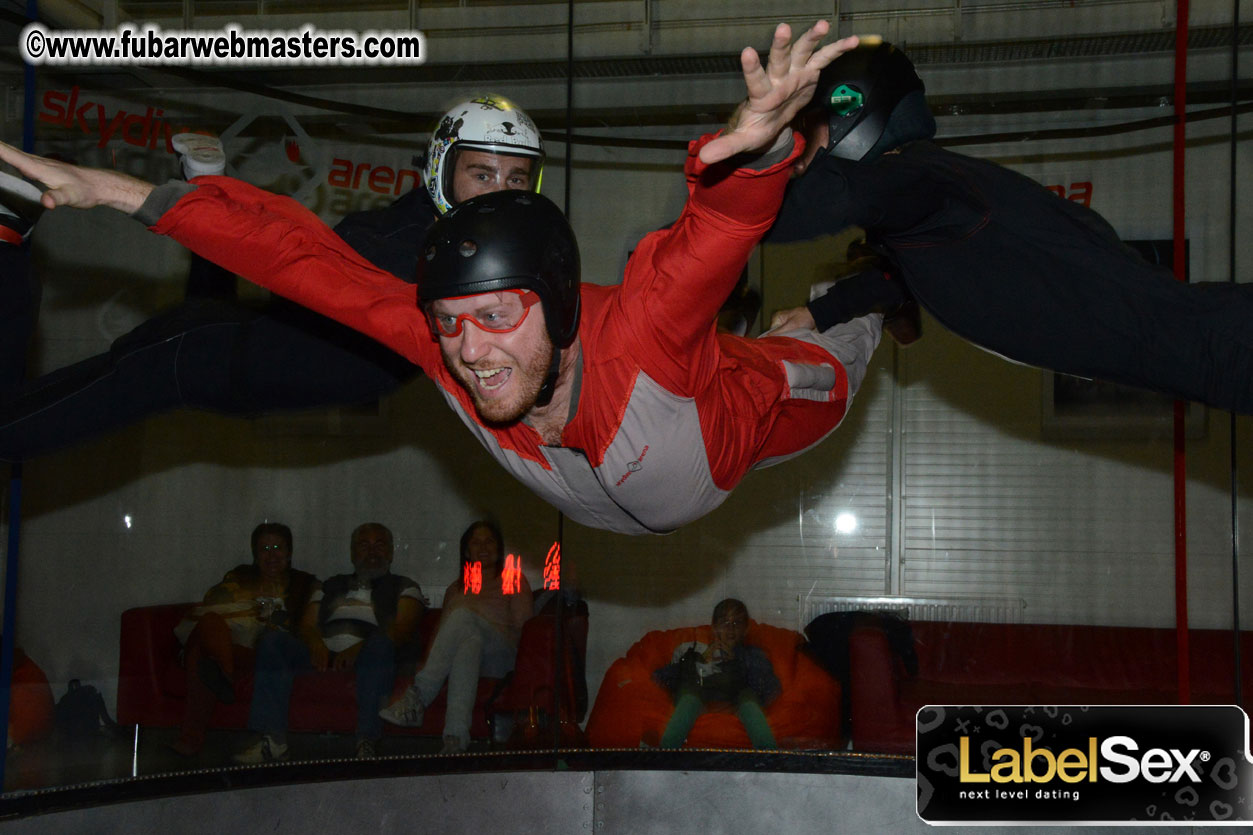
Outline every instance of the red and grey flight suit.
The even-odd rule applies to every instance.
[[[776,463],[815,445],[841,422],[880,336],[880,316],[863,317],[823,333],[804,331],[753,340],[715,333],[716,314],[737,280],[752,248],[772,223],[799,146],[784,160],[761,171],[702,165],[695,154],[706,139],[693,144],[687,162],[690,201],[672,227],[648,235],[637,247],[618,286],[582,285],[581,354],[572,413],[559,446],[545,446],[537,432],[523,421],[506,427],[483,425],[468,394],[443,365],[438,345],[416,303],[414,287],[371,265],[300,205],[227,178],[200,178],[195,189],[178,183],[156,190],[137,216],[197,252],[297,302],[370,335],[420,366],[438,384],[450,406],[498,461],[535,492],[581,524],[629,534],[670,531],[715,509],[750,468]]]

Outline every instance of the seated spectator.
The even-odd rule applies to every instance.
[[[289,632],[309,601],[317,582],[313,575],[291,568],[292,534],[287,524],[263,523],[255,527],[251,536],[252,563],[236,566],[204,595],[203,604],[195,608],[175,630],[184,644],[183,658],[187,677],[187,695],[180,735],[170,746],[178,755],[193,756],[202,749],[212,711],[218,701],[231,703],[235,700],[234,683],[236,670],[253,667],[257,640],[267,629]]]
[[[463,753],[468,746],[470,725],[479,676],[502,677],[513,669],[522,628],[533,612],[532,591],[519,566],[507,564],[502,535],[498,526],[486,520],[472,523],[461,536],[459,577],[449,586],[445,594],[439,626],[424,665],[402,697],[379,713],[387,722],[410,728],[422,725],[425,706],[434,701],[447,679],[448,691],[442,754]]]
[[[675,651],[673,662],[655,671],[654,679],[671,692],[675,700],[675,709],[660,740],[660,748],[676,748],[681,747],[698,717],[710,707],[726,706],[734,709],[756,749],[775,749],[777,745],[762,708],[778,695],[781,688],[768,657],[762,649],[742,643],[748,627],[749,615],[745,604],[735,599],[726,599],[717,604],[712,616],[713,639],[709,645],[698,642],[680,645]]]
[[[305,608],[296,634],[277,630],[265,632],[257,644],[255,685],[248,724],[260,737],[233,757],[237,763],[262,763],[287,757],[287,712],[295,675],[331,671],[354,671],[357,703],[356,757],[375,757],[383,725],[378,712],[393,688],[398,656],[411,649],[426,602],[418,584],[410,578],[391,573],[394,545],[391,530],[377,522],[358,526],[351,536],[351,557],[355,572],[331,577],[315,590]]]

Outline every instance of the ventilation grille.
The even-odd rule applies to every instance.
[[[803,602],[798,630],[802,632],[813,619],[821,615],[834,612],[886,612],[913,621],[946,621],[992,623],[1023,623],[1026,606],[1025,600],[1009,598],[929,598],[848,596],[844,597],[811,597]]]

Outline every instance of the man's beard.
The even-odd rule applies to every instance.
[[[551,340],[545,330],[542,346],[529,357],[513,357],[518,364],[510,369],[511,377],[506,384],[514,387],[513,396],[506,399],[488,399],[482,396],[474,370],[463,365],[454,357],[443,355],[446,367],[470,395],[479,416],[486,422],[494,424],[511,424],[523,418],[534,406],[548,374],[552,362],[553,348]]]

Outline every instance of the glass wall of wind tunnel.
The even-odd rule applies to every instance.
[[[830,583],[842,587],[831,609],[880,610],[887,613],[861,617],[850,645],[853,748],[867,750],[912,751],[907,727],[892,724],[891,710],[856,695],[872,692],[906,716],[923,704],[1233,703],[1237,698],[1232,626],[1247,607],[1247,581],[1233,572],[1233,524],[1248,513],[1247,485],[1232,495],[1232,465],[1248,464],[1249,421],[1194,404],[1186,411],[1186,607],[1191,669],[1187,695],[1177,688],[1174,448],[1170,401],[1016,365],[973,346],[924,315],[923,339],[902,351],[885,338],[879,350],[883,388],[871,386],[854,409],[881,410],[884,436],[861,432],[852,444],[884,456],[872,520],[886,520],[870,545],[840,532],[840,520],[864,494],[848,471],[856,457],[844,452],[834,460],[844,474],[800,509],[825,521],[806,551],[828,558]],[[1102,214],[1126,242],[1170,264],[1171,210],[1169,129],[1135,130],[1102,137],[1043,139],[1050,130],[1105,127],[1159,116],[1154,102],[1117,108],[1078,105],[1071,95],[1050,102],[1050,93],[1080,74],[1119,87],[1117,67],[1056,66],[919,67],[939,122],[939,141],[957,151],[1007,165],[1049,188],[1061,199],[1080,201]],[[1191,281],[1227,281],[1229,274],[1228,119],[1189,125],[1187,197],[1188,270]],[[766,275],[793,278],[798,287],[770,307],[792,305],[808,283],[837,276],[845,239],[765,250]],[[1226,55],[1194,55],[1193,73],[1221,72]],[[1236,241],[1237,259],[1247,258],[1247,235]],[[1246,142],[1238,146],[1238,166],[1249,164]],[[970,141],[985,134],[1001,134],[1001,140]],[[902,633],[914,642],[892,643]]]
[[[300,395],[301,376],[322,373],[299,348],[280,347],[268,294],[240,280],[237,298],[186,297],[190,254],[118,212],[60,210],[44,214],[32,235],[33,266],[43,285],[41,317],[30,361],[32,379],[63,369],[52,404],[103,387],[102,399],[55,415],[78,434],[65,447],[29,456],[22,470],[20,515],[5,514],[5,533],[20,523],[21,549],[15,636],[34,666],[31,698],[42,713],[30,735],[15,728],[4,777],[7,793],[230,766],[257,739],[248,730],[256,689],[253,659],[233,652],[231,669],[222,668],[235,701],[214,704],[199,751],[180,743],[192,680],[216,677],[185,659],[190,633],[208,613],[256,624],[246,569],[221,588],[228,571],[254,563],[249,536],[258,523],[282,523],[292,529],[292,567],[323,580],[354,571],[349,537],[362,522],[381,522],[394,536],[392,572],[413,580],[427,606],[376,711],[401,694],[434,639],[449,594],[499,585],[511,596],[532,592],[520,640],[522,665],[506,687],[504,669],[474,680],[469,752],[551,750],[587,712],[584,665],[587,621],[579,600],[560,596],[559,516],[517,483],[476,444],[429,382],[416,373],[376,402],[284,411],[261,405],[259,417],[230,416],[164,402],[146,412],[174,386],[193,403],[212,381],[188,375],[240,374],[228,410],[254,396],[264,403]],[[223,136],[230,176],[295,200],[330,225],[352,212],[381,208],[417,187],[420,156],[437,113],[483,89],[387,87],[368,96],[349,84],[344,100],[370,104],[382,114],[367,136],[351,129],[344,114],[316,107],[289,109],[260,94],[216,89],[114,88],[90,74],[41,77],[35,107],[35,151],[160,182],[182,176],[165,140],[184,128]],[[351,671],[297,681],[290,704],[285,756],[294,762],[359,756],[354,676]],[[383,728],[376,754],[437,755],[444,749],[445,695],[438,696],[418,730]],[[117,732],[96,730],[97,714],[84,715],[82,733],[59,732],[49,726],[50,699],[62,700],[75,681],[96,691]],[[461,562],[458,543],[469,524],[493,519],[504,533],[505,576]],[[551,156],[544,189],[560,200],[564,178],[559,146]],[[291,598],[268,587],[264,596],[284,601],[289,627],[300,623]],[[19,143],[21,124],[9,121],[2,138]],[[252,360],[278,372],[252,376]],[[256,637],[236,628],[230,635],[246,644]],[[164,349],[182,339],[174,364]],[[551,107],[546,98],[535,99],[537,112]]]
[[[458,541],[471,520],[494,517],[536,597],[536,654],[524,656],[532,688],[478,706],[470,752],[658,748],[672,715],[673,697],[652,675],[712,638],[715,605],[730,597],[744,602],[749,621],[744,643],[764,650],[780,688],[765,707],[777,745],[786,751],[912,754],[912,708],[924,702],[1098,701],[1117,691],[1174,701],[1173,447],[1158,404],[1055,378],[978,350],[924,315],[922,341],[904,350],[885,339],[842,425],[817,448],[788,463],[750,474],[719,509],[667,536],[625,537],[570,523],[518,484],[476,444],[428,381],[416,378],[373,405],[244,419],[177,409],[30,459],[23,470],[17,640],[60,699],[74,679],[98,689],[122,733],[31,738],[6,758],[6,792],[227,766],[249,744],[247,664],[240,665],[235,704],[216,707],[202,750],[190,758],[174,754],[189,683],[179,635],[202,598],[234,566],[250,563],[249,532],[263,520],[291,526],[294,566],[324,579],[351,570],[349,536],[360,522],[381,521],[395,534],[394,571],[416,580],[433,610],[473,579],[459,563]],[[228,135],[229,173],[268,190],[291,195],[331,225],[352,211],[383,207],[413,186],[431,115],[480,87],[377,85],[345,95],[410,116],[379,119],[276,108],[237,91],[106,88],[88,77],[58,76],[40,80],[35,150],[162,181],[178,173],[160,138],[181,125]],[[32,372],[41,375],[99,354],[140,327],[175,306],[191,319],[224,315],[219,302],[183,303],[188,254],[120,215],[100,210],[47,214],[33,240],[45,297]],[[610,109],[578,104],[576,129],[611,141],[573,150],[569,214],[581,241],[586,281],[614,284],[638,239],[679,215],[685,196],[682,149],[615,146],[613,138],[683,139],[713,127],[726,113],[666,114],[668,108],[737,100],[737,78],[695,83],[628,80],[580,91],[579,102],[623,100],[656,106],[656,122],[602,125]],[[1102,213],[1128,241],[1170,239],[1167,136],[1161,129],[1062,140],[988,141],[953,148],[1005,164]],[[938,112],[941,139],[1036,129],[1117,125],[1151,115],[1146,108],[1076,107],[1036,91],[1070,88],[1079,74],[1111,89],[1126,85],[1119,66],[1062,63],[957,66],[919,61]],[[1234,619],[1230,574],[1228,461],[1233,450],[1223,413],[1195,408],[1188,423],[1189,604],[1196,700],[1226,700],[1231,670],[1218,647]],[[1226,258],[1225,153],[1216,127],[1199,125],[1189,152],[1189,266],[1195,279],[1221,272]],[[745,286],[763,299],[747,330],[756,335],[774,310],[802,303],[811,285],[837,274],[850,234],[806,244],[764,247],[747,265]],[[291,721],[287,757],[296,763],[357,755],[350,683],[342,676],[313,694],[334,702]],[[689,750],[751,746],[740,719],[723,706],[698,719],[684,743]],[[564,90],[555,84],[498,84],[553,132],[564,128]],[[416,732],[384,732],[381,754],[437,755],[444,731],[438,720]],[[551,141],[543,192],[564,203],[566,148]],[[545,607],[560,565],[561,634],[548,637]],[[119,126],[108,141],[72,120],[79,111]],[[1028,639],[1049,646],[1049,668],[1016,654]],[[1013,661],[1026,680],[992,681],[982,671]],[[955,677],[941,662],[956,655],[978,660],[974,674]],[[869,683],[893,695],[858,721]],[[1253,441],[1244,417],[1236,425],[1235,457]],[[1123,681],[1096,677],[1117,650]],[[942,106],[970,101],[999,104],[992,114]],[[797,647],[807,640],[829,651],[825,664]],[[266,294],[240,284],[242,300],[264,305]],[[438,625],[427,619],[418,640],[433,639]],[[549,692],[533,681],[556,667]],[[556,641],[562,662],[540,663]],[[1236,512],[1248,516],[1247,488],[1241,489]],[[497,684],[478,683],[485,701]]]

